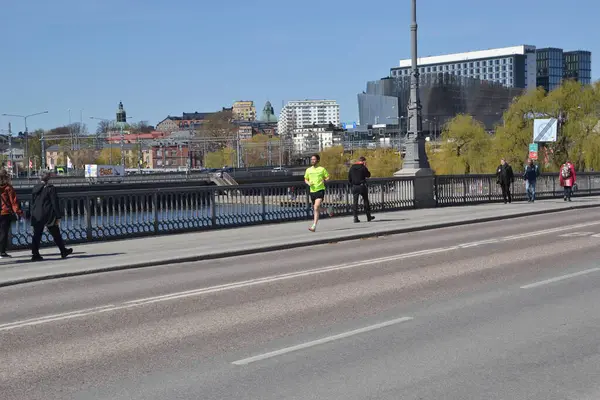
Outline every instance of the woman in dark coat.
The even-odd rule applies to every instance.
[[[40,243],[45,226],[54,240],[61,253],[61,258],[65,258],[72,254],[73,250],[65,247],[60,230],[60,222],[62,214],[58,197],[55,187],[49,183],[51,176],[49,173],[42,176],[42,182],[34,187],[32,192],[31,215],[31,225],[33,228],[32,251],[32,261],[44,261],[39,252]]]

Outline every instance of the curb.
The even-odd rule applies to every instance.
[[[371,238],[376,237],[426,231],[468,225],[499,221],[524,217],[524,214],[507,214],[498,216],[465,220],[406,228],[388,229],[383,231],[353,234],[337,238],[328,238],[299,241],[294,243],[289,243],[226,251],[203,255],[180,257],[167,260],[149,261],[89,270],[50,274],[34,277],[0,282],[0,288],[35,282],[118,271],[146,268],[164,265],[194,262],[250,255],[326,244]],[[527,216],[541,215],[593,208],[600,208],[600,204],[589,204],[587,205],[575,205],[554,209],[529,212]]]

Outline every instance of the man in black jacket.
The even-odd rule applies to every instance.
[[[73,252],[71,248],[66,248],[60,231],[60,222],[62,214],[56,189],[53,185],[49,184],[51,174],[43,174],[41,183],[35,186],[32,191],[31,214],[31,226],[33,227],[32,250],[32,261],[44,261],[39,252],[40,244],[44,228],[47,227],[61,253],[61,258],[65,258]]]
[[[360,157],[358,162],[352,165],[353,166],[349,169],[348,178],[349,182],[352,188],[353,199],[354,201],[353,205],[354,221],[356,223],[360,222],[358,218],[358,205],[359,197],[363,198],[364,207],[368,222],[372,221],[375,217],[371,215],[370,205],[368,197],[368,189],[366,183],[367,178],[370,178],[371,174],[366,165],[366,157]]]
[[[496,174],[497,178],[497,182],[501,187],[504,203],[512,203],[511,186],[514,181],[514,174],[511,166],[503,158],[500,165],[498,166]]]

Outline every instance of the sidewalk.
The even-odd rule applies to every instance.
[[[559,199],[539,201],[534,204],[516,203],[509,205],[495,203],[471,206],[439,208],[382,213],[377,214],[377,219],[370,223],[353,224],[351,216],[323,220],[315,234],[308,231],[309,222],[305,221],[164,236],[156,236],[127,240],[76,245],[74,255],[63,261],[54,247],[41,250],[46,260],[39,263],[30,263],[30,253],[26,251],[12,252],[12,260],[0,260],[0,287],[22,283],[109,271],[179,263],[279,250],[331,242],[402,233],[535,215],[583,208],[600,207],[600,197],[574,198],[573,203],[566,203]]]

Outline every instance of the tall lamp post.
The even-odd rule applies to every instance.
[[[48,111],[44,111],[27,115],[7,114],[2,114],[2,116],[12,117],[23,118],[24,122],[25,130],[25,151],[24,158],[27,163],[27,175],[29,179],[31,175],[31,170],[29,162],[28,135],[28,130],[27,119],[31,117],[48,113]],[[46,168],[45,145],[45,138],[43,130],[42,133],[41,141],[42,163],[42,169],[45,170]]]
[[[406,144],[406,152],[402,169],[395,174],[397,175],[427,175],[431,174],[425,148],[425,141],[422,134],[422,124],[421,105],[419,95],[419,75],[417,62],[418,58],[417,45],[417,35],[416,0],[412,0],[412,19],[410,27],[411,31],[411,58],[412,60],[411,73],[410,98],[408,108],[408,124]]]
[[[91,116],[89,118],[93,120],[96,120],[106,122],[106,130],[105,134],[110,146],[111,146],[110,133],[110,125],[113,121],[114,120],[104,118],[100,118]],[[96,135],[96,147],[98,150],[102,148],[104,148],[103,147],[100,142],[99,132]],[[112,147],[109,147],[110,153],[110,163],[112,166]]]

